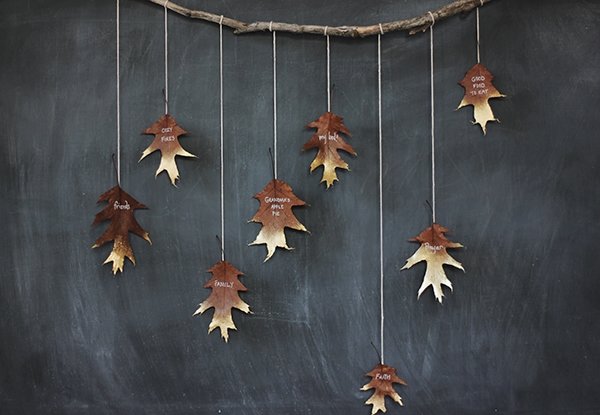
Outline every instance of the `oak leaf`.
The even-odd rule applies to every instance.
[[[449,230],[438,223],[434,223],[415,238],[410,240],[421,243],[419,249],[408,259],[402,270],[410,268],[417,263],[426,260],[427,266],[423,282],[418,292],[418,298],[430,286],[432,286],[436,299],[442,304],[443,293],[442,285],[449,287],[452,291],[452,284],[444,272],[443,265],[450,265],[464,271],[464,267],[447,253],[447,248],[459,248],[463,246],[460,243],[452,242],[447,239],[444,234]]]
[[[93,226],[107,220],[111,221],[109,226],[105,231],[95,242],[92,248],[96,248],[101,246],[110,241],[114,241],[112,251],[103,264],[112,262],[112,270],[114,275],[118,271],[123,272],[124,260],[127,257],[135,266],[136,262],[129,240],[129,232],[134,233],[152,244],[149,235],[139,224],[134,216],[135,209],[147,209],[147,207],[136,200],[117,185],[104,193],[99,198],[98,203],[103,202],[109,203],[104,209],[95,215]]]
[[[465,90],[465,94],[457,109],[470,105],[474,106],[474,119],[473,124],[479,124],[483,130],[484,136],[486,133],[486,124],[490,121],[499,121],[494,115],[488,100],[494,98],[506,97],[502,94],[494,87],[492,82],[494,77],[484,65],[478,63],[471,68],[466,74],[464,78],[459,83]]]
[[[179,173],[175,158],[176,156],[191,157],[197,157],[183,149],[179,142],[178,137],[187,133],[184,129],[180,127],[171,115],[165,114],[143,132],[145,134],[152,134],[155,136],[151,144],[143,152],[140,161],[150,154],[157,150],[161,151],[161,161],[155,175],[156,176],[163,171],[167,171],[172,184],[176,187],[176,182],[179,178]]]
[[[350,137],[350,133],[343,122],[343,118],[331,112],[326,112],[316,120],[308,124],[307,128],[313,128],[317,129],[309,141],[304,144],[303,149],[308,150],[314,148],[318,148],[318,152],[310,167],[311,172],[320,166],[324,167],[321,183],[325,181],[328,189],[334,182],[338,180],[336,173],[336,168],[340,168],[349,170],[348,164],[339,156],[338,150],[343,150],[354,156],[357,154],[351,145],[345,142],[340,133]]]
[[[204,286],[204,288],[211,288],[212,292],[206,300],[200,304],[194,315],[202,314],[207,310],[214,307],[214,313],[208,332],[212,332],[215,328],[219,327],[221,332],[221,336],[226,343],[229,337],[228,330],[230,329],[237,330],[232,317],[232,309],[235,308],[243,312],[252,314],[249,305],[240,298],[238,292],[244,292],[248,289],[240,282],[238,277],[244,274],[229,263],[222,260],[213,265],[208,271],[213,275]]]
[[[407,386],[407,383],[396,375],[396,370],[392,367],[382,364],[378,364],[373,370],[365,375],[372,378],[370,382],[364,385],[360,390],[367,391],[365,390],[375,389],[372,396],[364,403],[367,405],[372,405],[372,415],[380,411],[385,413],[387,410],[385,404],[385,396],[389,397],[402,406],[403,406],[402,399],[394,389],[393,384],[396,383]]]
[[[286,182],[276,179],[272,179],[262,191],[254,196],[260,203],[258,211],[251,220],[251,222],[261,223],[262,227],[257,237],[250,245],[267,244],[267,255],[264,261],[266,262],[274,253],[277,247],[284,248],[288,250],[294,249],[287,246],[286,237],[284,231],[286,227],[301,231],[309,232],[304,225],[299,222],[291,209],[295,206],[303,206],[307,204],[300,199],[293,193],[292,189]]]

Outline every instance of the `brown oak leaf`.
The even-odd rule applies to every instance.
[[[367,405],[372,405],[372,415],[380,411],[385,413],[387,410],[385,404],[385,396],[389,397],[402,406],[403,406],[402,400],[401,398],[394,389],[393,384],[396,383],[407,386],[407,383],[396,375],[396,370],[392,367],[382,364],[378,364],[373,370],[365,375],[372,378],[370,382],[364,385],[360,390],[367,391],[365,390],[375,389],[373,395],[364,403]]]
[[[161,162],[156,172],[155,176],[166,170],[170,178],[172,184],[176,187],[176,182],[179,178],[179,173],[175,158],[176,156],[191,157],[197,157],[183,149],[179,142],[178,137],[187,133],[184,129],[180,127],[171,115],[165,114],[149,127],[145,130],[143,134],[152,134],[155,136],[150,146],[145,149],[139,161],[155,151],[160,149],[161,155]]]
[[[321,165],[324,166],[323,174],[321,182],[325,182],[328,189],[334,182],[338,180],[336,173],[336,168],[340,168],[349,170],[348,164],[339,156],[338,150],[343,150],[354,156],[357,154],[351,145],[345,142],[340,133],[350,136],[350,133],[343,123],[343,118],[330,112],[326,112],[316,120],[308,124],[307,128],[316,128],[317,130],[310,139],[309,141],[304,144],[303,149],[308,150],[314,148],[318,148],[318,152],[310,167],[311,172]]]
[[[286,227],[301,231],[308,232],[304,225],[301,224],[295,216],[292,210],[293,206],[303,206],[307,204],[300,199],[293,193],[292,189],[286,182],[276,179],[272,179],[262,191],[253,197],[259,201],[260,205],[257,212],[251,220],[251,222],[261,223],[262,227],[255,241],[249,245],[267,244],[267,254],[265,262],[273,255],[277,247],[284,248],[288,250],[294,249],[287,246],[286,237],[284,231]]]
[[[109,203],[104,209],[95,215],[93,226],[107,220],[111,221],[109,226],[106,230],[95,242],[92,248],[96,248],[101,246],[110,241],[114,241],[112,251],[103,264],[112,262],[112,270],[114,275],[119,271],[123,272],[124,260],[127,257],[135,266],[136,262],[129,240],[129,232],[134,233],[152,244],[149,235],[138,223],[134,216],[135,209],[147,209],[147,207],[136,200],[117,185],[104,193],[99,198],[98,203],[103,202]]]
[[[463,266],[446,252],[446,248],[461,248],[462,244],[449,241],[444,234],[449,230],[436,222],[410,241],[418,242],[422,244],[417,251],[409,258],[402,269],[408,269],[417,263],[422,261],[426,261],[427,265],[423,282],[418,292],[418,298],[431,284],[436,298],[442,304],[443,295],[442,285],[449,287],[452,291],[452,285],[444,273],[443,265],[450,265],[464,271]]]
[[[471,68],[466,74],[464,78],[459,83],[465,90],[465,94],[457,109],[470,105],[474,106],[474,119],[473,124],[479,124],[483,130],[484,136],[486,133],[486,124],[490,121],[499,121],[494,115],[488,100],[492,98],[506,97],[502,94],[494,87],[492,82],[494,77],[485,66],[479,63]]]
[[[208,298],[200,304],[194,315],[202,314],[205,311],[214,307],[214,313],[208,332],[212,332],[215,328],[219,327],[221,332],[221,337],[227,342],[229,336],[228,329],[237,330],[232,317],[232,309],[235,308],[243,312],[252,314],[249,305],[240,298],[238,292],[244,292],[248,289],[240,282],[238,277],[244,274],[229,263],[222,260],[213,265],[208,271],[213,275],[203,288],[211,288],[212,292]]]

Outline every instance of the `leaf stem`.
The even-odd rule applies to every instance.
[[[223,259],[224,261],[225,259],[225,253],[222,242],[221,237],[220,239],[219,235],[216,235],[216,238],[218,242],[219,246],[219,251],[221,252]]]
[[[112,163],[117,181],[117,185],[119,185],[120,186],[118,170],[116,161],[116,157],[115,153],[112,153],[111,160],[112,158]]]
[[[370,343],[373,348],[375,351],[378,357],[380,364],[382,364],[382,359],[380,354],[373,342],[371,341]]]
[[[433,208],[429,200],[425,200],[426,205],[430,208],[429,209],[431,216],[432,219],[431,220],[432,226],[434,222],[433,217]]]

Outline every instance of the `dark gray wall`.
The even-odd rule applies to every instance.
[[[260,225],[247,223],[259,206],[252,197],[271,178],[267,151],[272,139],[271,37],[266,33],[236,37],[225,29],[226,250],[228,258],[246,274],[244,296],[255,315],[234,314],[238,330],[225,345],[217,333],[206,334],[212,312],[192,319],[196,305],[207,297],[205,270],[220,258],[215,237],[219,230],[218,26],[170,15],[170,111],[191,134],[181,142],[199,159],[180,159],[181,187],[173,188],[164,174],[154,179],[158,156],[136,163],[150,139],[139,132],[162,114],[162,8],[144,1],[122,1],[122,68],[123,188],[151,208],[136,215],[152,236],[153,247],[133,236],[137,263],[115,279],[103,262],[110,248],[89,249],[105,226],[91,228],[98,195],[115,184],[110,154],[115,151],[114,1],[2,1],[0,46],[1,204],[4,236],[0,251],[0,413],[10,414],[368,414],[367,393],[359,391],[377,358],[369,342],[378,343],[379,303],[377,161],[376,40],[332,40],[333,109],[344,117],[359,157],[350,160],[351,170],[328,192],[307,169],[314,155],[299,152],[311,133],[302,128],[325,110],[325,42],[318,36],[278,35],[280,174],[310,206],[296,213],[313,234],[287,233],[293,252],[280,251],[264,265],[265,247],[248,247]],[[438,218],[466,248],[453,253],[468,271],[447,270],[455,288],[439,306],[430,291],[416,301],[425,266],[399,272],[417,246],[406,241],[426,227],[430,216],[423,202],[430,197],[429,86],[428,35],[385,34],[383,41],[386,359],[410,385],[399,390],[406,403],[404,410],[388,402],[388,414],[600,414],[599,341],[599,156],[598,140],[600,3],[589,1],[504,1],[494,1],[482,9],[482,60],[496,76],[495,85],[509,97],[492,103],[501,124],[490,124],[486,138],[472,125],[472,110],[454,111],[464,92],[457,82],[475,61],[475,13],[436,24]],[[333,24],[375,23],[416,15],[441,6],[446,1],[198,1],[181,3],[248,20],[262,19]]]

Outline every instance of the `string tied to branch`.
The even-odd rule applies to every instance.
[[[168,92],[168,12],[167,5],[169,2],[169,0],[165,0],[163,5],[164,9],[164,80],[165,84],[164,91],[164,102],[165,114],[168,114],[169,90]]]
[[[330,77],[331,79],[330,68],[330,38],[328,32],[328,26],[325,26],[324,33],[326,37],[326,51],[327,73],[327,86],[326,90],[327,96],[327,111],[331,113],[331,82]]]
[[[274,179],[277,179],[277,61],[276,38],[276,31],[272,31],[272,21],[270,25],[270,29],[272,32],[272,40],[273,72],[273,173]]]
[[[384,310],[384,264],[383,211],[383,139],[382,112],[382,88],[381,39],[383,32],[381,24],[379,24],[381,33],[377,36],[377,72],[378,94],[378,164],[379,170],[378,174],[379,196],[379,244],[380,288],[380,358],[381,364],[384,364],[384,321],[385,317]]]
[[[432,20],[430,27],[433,27],[435,25],[436,21],[434,14],[430,11],[427,12],[431,18],[431,22]]]
[[[219,26],[219,88],[220,122],[220,203],[221,229],[221,238],[218,238],[221,245],[221,260],[225,261],[225,237],[224,233],[225,229],[224,206],[224,110],[223,87],[223,27],[222,23],[223,19],[223,15],[221,15]]]
[[[121,169],[121,136],[120,113],[120,4],[119,0],[116,0],[116,126],[117,144],[116,167],[117,183],[120,187]]]
[[[477,7],[476,10],[476,35],[477,55],[477,63],[480,63],[480,22],[479,7]],[[481,0],[480,1],[481,7],[485,3]]]
[[[431,115],[431,170],[432,192],[432,220],[435,224],[436,218],[436,193],[435,170],[435,112],[434,89],[434,52],[433,29],[435,23],[435,19],[432,13],[429,12],[432,18],[432,23],[430,27],[430,69]]]

